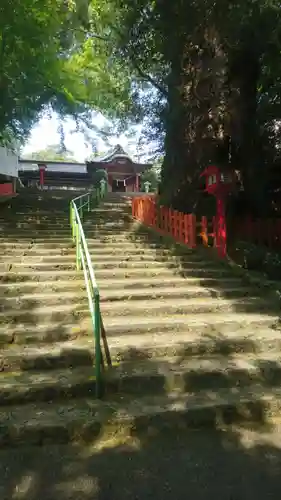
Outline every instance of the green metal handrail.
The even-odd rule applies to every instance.
[[[102,379],[102,361],[101,338],[101,324],[100,301],[100,294],[96,280],[82,224],[84,211],[90,212],[91,202],[93,198],[97,204],[105,194],[105,190],[101,189],[97,189],[92,192],[89,192],[73,199],[70,203],[70,222],[72,234],[72,239],[76,247],[76,266],[77,270],[83,270],[84,277],[93,329],[95,342],[95,364],[96,386],[96,396],[100,398],[103,392]]]

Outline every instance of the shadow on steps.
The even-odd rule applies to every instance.
[[[0,493],[3,500],[18,498],[22,500],[36,500],[40,497],[44,500],[68,500],[76,498],[80,500],[145,500],[149,499],[170,500],[188,498],[199,500],[208,500],[213,497],[223,500],[247,500],[252,497],[259,500],[280,498],[281,486],[280,468],[281,464],[281,430],[278,426],[266,427],[258,431],[253,427],[238,426],[226,427],[218,424],[214,430],[187,431],[184,425],[175,420],[172,425],[160,429],[156,420],[144,423],[141,418],[129,420],[123,427],[108,423],[104,426],[97,426],[95,439],[88,435],[85,428],[84,444],[69,446],[59,445],[64,434],[63,430],[57,434],[57,446],[50,446],[42,440],[42,448],[30,447],[0,452],[0,474],[1,478]]]
[[[173,258],[177,261],[180,268],[174,272],[185,278],[192,274],[192,276],[197,277],[199,286],[209,288],[208,277],[224,277],[226,282],[235,276],[239,278],[242,286],[244,285],[246,290],[247,284],[242,276],[238,276],[226,261],[222,261],[216,258],[211,249],[200,248],[193,250],[178,244],[171,238],[160,235],[146,227],[137,225],[130,235],[132,243],[141,237],[142,243],[149,248],[153,245],[155,248],[155,257],[157,260],[163,258],[162,253],[164,249],[168,250]],[[247,305],[247,292],[245,292],[245,304],[241,303],[233,304],[233,310],[239,313],[249,312],[250,313],[256,312],[260,314],[269,315],[272,313],[279,317],[280,322],[280,301],[272,294],[270,289],[260,289],[256,286],[256,292],[260,296],[252,298]],[[216,297],[216,288],[218,291],[218,295],[223,297],[225,288],[220,283],[219,279],[213,287],[212,285],[214,297]],[[201,258],[202,265],[201,269],[191,268],[190,264],[186,264],[187,258],[195,259],[196,264]],[[206,267],[204,273],[202,274],[202,267]]]

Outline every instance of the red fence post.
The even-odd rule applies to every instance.
[[[172,233],[171,233],[174,238],[176,237],[176,211],[172,209],[171,211],[172,217]]]
[[[168,211],[168,234],[171,234],[172,222],[172,217],[171,208],[169,208]]]
[[[216,248],[217,248],[217,233],[216,222],[216,218],[214,215],[212,218],[212,225],[213,241],[213,247]]]
[[[202,239],[203,244],[204,246],[208,246],[208,225],[207,218],[206,216],[202,216],[201,221],[201,230],[200,235]]]
[[[181,212],[162,206],[158,207],[157,200],[153,197],[137,197],[132,200],[132,216],[136,219],[145,224],[169,235],[174,237],[178,241],[186,244],[192,248],[196,248],[196,217],[192,214],[184,214]]]
[[[189,231],[189,215],[185,214],[184,215],[184,222],[183,220],[184,226],[184,242],[187,246],[189,244],[189,240],[190,236]]]
[[[189,214],[189,243],[190,248],[195,248],[196,246],[196,216],[193,214]]]
[[[184,215],[181,211],[179,214],[179,240],[180,242],[184,242]]]

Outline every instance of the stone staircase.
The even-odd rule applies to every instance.
[[[279,318],[279,305],[258,288],[248,286],[226,265],[211,259],[208,252],[188,250],[154,234],[131,220],[129,201],[117,195],[109,195],[100,207],[94,209],[84,218],[84,227],[101,295],[101,310],[114,366],[106,372],[106,394],[102,401],[95,400],[95,381],[93,365],[93,339],[83,275],[75,270],[75,253],[70,236],[68,204],[74,194],[53,192],[20,195],[13,203],[13,207],[0,211],[1,247],[0,312],[0,446],[92,439],[104,429],[127,428],[169,425],[213,426],[220,422],[246,421],[263,423],[279,413],[281,369]]]

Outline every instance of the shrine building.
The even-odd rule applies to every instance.
[[[19,177],[25,186],[39,186],[43,189],[90,189],[94,183],[95,172],[99,170],[106,170],[108,177],[108,192],[140,192],[140,175],[147,169],[151,168],[152,164],[135,163],[122,148],[118,144],[110,154],[104,157],[81,163],[66,161],[45,161],[33,159],[19,159]]]
[[[86,162],[87,167],[87,171],[90,176],[97,170],[106,170],[108,177],[108,191],[117,192],[140,192],[140,175],[147,169],[151,168],[152,164],[137,163],[132,160],[119,144],[117,145],[111,153],[105,157],[92,160],[93,161]]]

